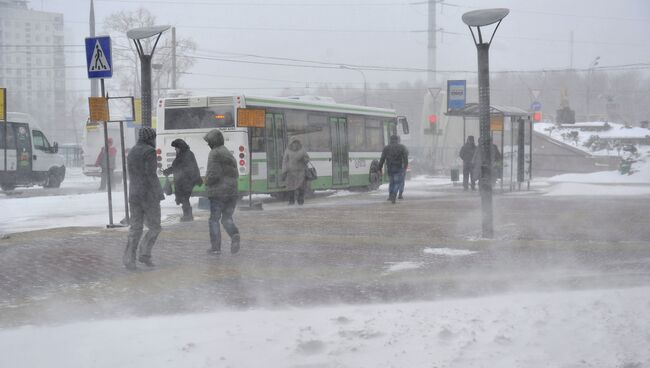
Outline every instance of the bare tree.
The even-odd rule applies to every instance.
[[[156,17],[146,9],[140,8],[134,11],[122,11],[114,13],[104,19],[104,30],[111,35],[113,40],[113,63],[119,66],[118,80],[121,89],[130,92],[135,96],[140,96],[140,83],[139,58],[136,50],[132,42],[126,38],[126,32],[134,28],[149,27],[156,24]],[[157,47],[151,64],[159,67],[153,69],[152,76],[153,90],[156,94],[158,88],[167,89],[171,83],[172,67],[171,59],[172,53],[172,42],[170,32],[165,32],[162,37]],[[194,59],[188,55],[196,50],[196,43],[191,38],[176,38],[176,45],[176,74],[178,80],[182,74],[190,69],[194,63]],[[146,51],[151,48],[152,39],[143,40],[143,45]]]

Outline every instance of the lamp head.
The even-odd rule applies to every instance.
[[[152,37],[162,33],[172,27],[168,25],[163,25],[161,26],[155,26],[139,28],[132,29],[127,31],[127,38],[135,40],[143,39]]]
[[[496,26],[491,35],[488,44],[490,44],[499,25],[503,18],[505,18],[509,13],[509,9],[505,8],[495,8],[491,9],[481,9],[468,12],[462,15],[462,20],[470,29],[476,45],[484,44],[481,29],[483,27],[491,25],[496,23]],[[474,32],[472,27],[476,27],[478,38],[478,43]]]
[[[138,53],[141,58],[146,57],[146,55],[153,56],[154,51],[160,37],[164,31],[168,30],[172,26],[166,25],[161,26],[155,26],[139,28],[128,30],[126,34],[128,39],[132,39],[136,47]],[[145,46],[144,48],[141,41],[155,36],[156,37],[155,41],[151,47],[150,41],[145,41]],[[150,46],[150,50],[144,50],[149,48]]]

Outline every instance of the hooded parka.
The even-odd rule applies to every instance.
[[[173,173],[174,179],[174,191],[176,203],[180,204],[185,198],[189,198],[195,185],[200,185],[202,181],[197,163],[194,155],[185,141],[181,139],[177,139],[172,142],[171,146],[178,148],[179,150],[170,168],[164,170],[163,173],[166,175]]]
[[[209,153],[205,180],[206,194],[209,197],[226,198],[238,195],[238,175],[237,163],[233,155],[224,145],[224,138],[222,133],[217,129],[213,129],[204,136],[204,140],[207,142],[211,149]]]
[[[289,145],[285,151],[283,156],[282,171],[282,175],[286,177],[286,187],[288,191],[304,188],[306,183],[305,172],[308,163],[310,159],[307,153],[300,142],[297,138],[292,138]]]

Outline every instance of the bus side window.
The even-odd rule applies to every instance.
[[[308,151],[321,152],[327,152],[331,151],[331,141],[330,128],[328,123],[328,119],[326,115],[309,115],[308,118],[309,137],[308,142]]]
[[[366,119],[366,135],[367,149],[370,151],[382,151],[384,145],[383,142],[383,130],[380,121],[375,119]]]
[[[6,124],[6,128],[7,134],[6,141],[4,135],[5,131],[5,127],[2,125],[0,125],[0,149],[4,149],[5,147],[5,140],[8,144],[7,145],[7,149],[16,149],[16,143],[14,131],[14,125],[11,123],[4,123]]]
[[[252,144],[251,151],[254,152],[266,152],[265,141],[265,128],[251,128],[252,130]]]

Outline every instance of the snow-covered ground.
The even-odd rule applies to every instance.
[[[480,298],[394,304],[352,305],[283,310],[216,311],[204,314],[84,322],[58,326],[35,327],[31,326],[0,331],[0,360],[3,368],[42,367],[58,368],[77,367],[111,368],[144,367],[484,367],[609,367],[630,368],[650,367],[650,287],[633,289],[577,291],[504,295]]]
[[[39,196],[22,198],[0,197],[0,234],[61,227],[77,226],[102,227],[109,223],[107,192],[96,191],[88,194],[88,190],[99,186],[98,179],[83,176],[79,169],[71,169],[66,175],[66,179],[62,185],[63,189],[82,189],[86,191],[81,194]],[[112,196],[113,202],[113,217],[114,223],[118,223],[125,216],[123,191],[115,191]],[[168,196],[161,204],[163,218],[181,213],[180,207],[176,206],[173,196]],[[38,191],[43,189],[38,187],[19,188],[18,191]],[[199,200],[193,198],[194,204]]]
[[[606,139],[614,142],[619,139],[644,138],[650,136],[650,129],[638,127],[627,127],[622,124],[611,122],[580,122],[573,124],[567,124],[559,127],[552,123],[535,123],[534,126],[535,131],[548,136],[553,139],[573,146],[593,155],[620,156],[625,153],[618,147],[613,144],[609,145],[590,145],[596,136],[602,139]],[[608,126],[610,128],[606,130],[585,130],[588,128]],[[639,148],[647,154],[650,150],[650,146],[640,146]]]

